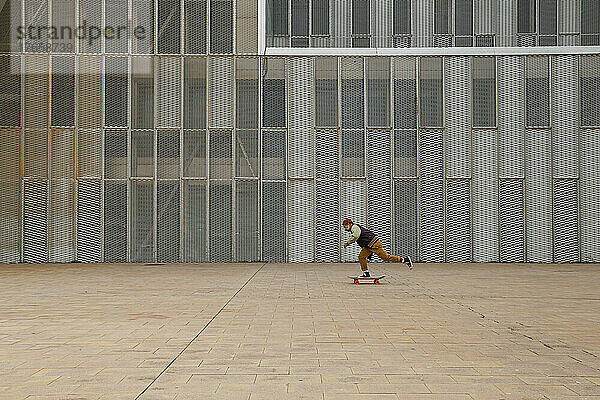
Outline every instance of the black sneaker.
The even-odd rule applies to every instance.
[[[410,271],[411,269],[412,271],[412,264],[413,266],[411,258],[409,256],[405,256],[407,257],[404,257],[404,261],[408,267]]]
[[[359,276],[365,278],[367,277],[370,277],[370,275],[369,271],[363,271],[363,275]]]

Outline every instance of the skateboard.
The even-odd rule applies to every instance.
[[[380,284],[380,279],[384,278],[386,276],[384,275],[380,276],[374,276],[368,277],[354,276],[356,277],[349,276],[354,280],[354,284],[358,284],[362,282],[360,281],[370,281],[374,284]]]

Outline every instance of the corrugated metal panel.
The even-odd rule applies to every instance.
[[[234,93],[234,73],[233,58],[224,57],[209,58],[209,123],[210,127],[233,127]]]
[[[578,183],[576,179],[563,180],[555,178],[553,190],[553,201],[554,253],[554,262],[558,263],[571,262],[579,262],[579,256],[578,205]]]
[[[400,256],[411,256],[415,261],[418,257],[418,241],[417,204],[418,200],[417,191],[417,180],[395,180],[394,185],[394,253]]]
[[[102,208],[101,197],[101,192],[102,182],[99,180],[78,180],[77,185],[77,261],[82,262],[98,262],[102,261],[102,252],[101,213]]]
[[[579,174],[578,155],[579,136],[578,105],[578,56],[552,56],[552,71],[553,129],[552,141],[553,165],[553,178],[578,178]]]
[[[501,179],[499,183],[499,224],[500,262],[525,262],[525,224],[524,203],[523,180],[505,180]]]
[[[498,0],[475,0],[474,9],[474,13],[475,19],[474,23],[475,31],[475,35],[492,35],[496,33],[495,25],[498,15],[496,8]]]
[[[420,237],[421,249],[420,260],[427,262],[441,262],[445,261],[444,246],[445,239],[444,224],[444,174],[443,151],[443,130],[422,130],[420,134],[419,147],[420,157],[419,174],[421,178],[419,198],[420,206]]]
[[[524,178],[524,98],[523,94],[524,82],[524,58],[515,56],[498,57],[497,67],[498,71],[498,150],[499,178]]]
[[[20,181],[14,180],[0,180],[0,262],[5,263],[14,263],[20,261],[20,233],[21,219],[20,215],[21,205],[21,185]]]
[[[138,130],[134,131],[131,131],[131,177],[154,177],[154,131],[150,130]]]
[[[128,234],[127,212],[128,204],[127,181],[104,181],[104,262],[127,262]]]
[[[446,222],[447,242],[447,255],[446,257],[448,262],[468,262],[472,259],[471,254],[472,250],[471,235],[471,181],[468,179],[453,180],[446,180],[446,202],[447,218]]]
[[[349,218],[355,223],[366,226],[366,219],[367,193],[365,181],[361,180],[341,181],[341,219]],[[358,245],[353,244],[342,251],[341,261],[345,262],[358,262],[358,255],[361,249]],[[340,223],[342,242],[344,242],[349,238],[350,234],[344,230]]]
[[[302,227],[303,234],[295,234],[291,233],[288,238],[289,258],[290,262],[314,262],[314,216],[314,182],[310,180],[300,180],[298,181],[288,181],[288,202],[289,206],[288,215],[289,216],[288,223],[289,227]]]
[[[77,116],[79,129],[97,129],[102,127],[102,60],[101,56],[86,56],[80,55],[78,62],[77,93]]]
[[[412,30],[416,36],[413,41],[414,47],[431,47],[433,43],[434,5],[434,0],[425,0],[421,1],[413,1],[412,4],[413,9]]]
[[[180,260],[179,254],[180,242],[180,186],[179,181],[158,181],[157,188],[157,261],[164,262],[175,262]]]
[[[581,147],[580,208],[581,234],[581,262],[600,262],[600,218],[597,217],[600,215],[600,184],[600,129],[585,130],[581,137]]]
[[[130,250],[131,252],[130,261],[135,262],[154,261],[154,185],[153,181],[139,180],[133,180],[131,183],[131,215],[131,241]]]
[[[159,130],[157,133],[157,179],[176,179],[180,177],[180,130]]]
[[[262,131],[262,175],[264,180],[286,180],[286,131]]]
[[[23,177],[48,178],[48,131],[43,129],[29,130],[24,130],[23,168]]]
[[[392,20],[393,0],[380,0],[376,1],[371,1],[371,15],[373,25],[372,30],[373,34],[371,47],[378,47],[387,48],[392,47],[392,41],[393,31]]]
[[[527,262],[552,262],[552,189],[551,166],[551,130],[526,130],[526,153],[528,157],[526,165],[526,194],[527,238]]]
[[[127,131],[123,130],[105,130],[104,135],[104,177],[108,179],[124,179],[128,177],[128,171],[127,162],[128,144]]]
[[[272,262],[286,262],[286,226],[289,225],[286,220],[286,182],[263,182],[262,201],[262,260]]]
[[[445,57],[445,96],[446,130],[445,134],[446,140],[446,178],[469,178],[471,174],[471,97],[470,89],[471,79],[471,66],[470,57]]]
[[[47,204],[48,196],[48,180],[25,180],[23,188],[23,262],[31,263],[48,262],[48,208]]]
[[[201,262],[207,260],[206,253],[207,220],[206,195],[206,181],[192,180],[184,180],[183,185],[184,195],[183,199],[184,203],[183,208],[183,241],[184,239],[183,257],[186,262]]]
[[[558,0],[558,33],[579,33],[581,29],[580,26],[580,20],[581,0]]]
[[[49,156],[50,162],[50,178],[55,179],[61,178],[70,179],[75,178],[75,140],[74,129],[66,129],[56,128],[51,130],[50,152]]]
[[[157,102],[157,128],[179,127],[181,124],[181,62],[180,58],[174,57],[159,57],[157,60],[157,80],[156,84]]]
[[[24,103],[23,107],[24,123],[24,128],[47,128],[49,125],[49,57],[46,55],[24,55],[24,74],[23,83]]]
[[[233,261],[232,250],[232,185],[231,181],[210,181],[209,196],[210,200],[209,207],[209,251],[211,261],[222,262],[229,262]]]
[[[473,137],[473,202],[473,261],[478,262],[489,262],[498,261],[498,186],[496,162],[497,158],[497,150],[496,146],[497,134],[495,130],[473,130]]]
[[[385,248],[389,250],[392,243],[392,176],[391,153],[391,131],[385,130],[372,130],[368,132],[367,147],[368,193],[367,226],[377,234]]]
[[[332,47],[351,47],[351,41],[352,15],[351,10],[352,4],[352,0],[338,0],[331,3],[333,15],[331,27],[331,31],[333,40]]]
[[[241,180],[236,182],[236,261],[255,261],[259,260],[259,240],[260,232],[259,225],[258,192],[258,181],[243,181]]]
[[[183,149],[184,153],[183,158],[183,171],[184,177],[206,177],[207,173],[206,158],[207,139],[205,130],[184,130],[183,135],[184,146]]]
[[[295,58],[290,60],[289,75],[289,110],[290,126],[288,134],[288,169],[290,177],[311,177],[314,173],[313,165],[314,161],[313,153],[314,149],[313,126],[314,95],[313,88],[313,71],[312,58]]]
[[[236,45],[238,54],[245,53],[249,53],[256,54],[258,46],[258,36],[256,32],[256,28],[258,24],[258,4],[256,1],[248,0],[236,0]]]
[[[75,204],[74,198],[75,184],[74,180],[70,179],[52,179],[50,182],[49,223],[48,228],[49,262],[71,262],[75,260],[75,222],[74,218]]]

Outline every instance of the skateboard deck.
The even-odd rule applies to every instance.
[[[358,284],[364,281],[373,283],[374,284],[380,284],[379,280],[385,277],[385,274],[381,276],[362,277],[360,276],[349,276],[354,280],[354,284]]]

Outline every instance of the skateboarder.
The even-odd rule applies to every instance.
[[[366,228],[354,223],[348,218],[343,220],[342,224],[346,232],[351,232],[352,235],[344,245],[344,248],[353,243],[356,242],[360,245],[362,249],[358,256],[361,269],[363,273],[362,277],[370,277],[367,264],[367,258],[371,259],[372,253],[377,254],[383,261],[394,262],[404,262],[412,270],[412,262],[409,256],[401,257],[387,254],[383,247],[381,242],[373,232]]]

